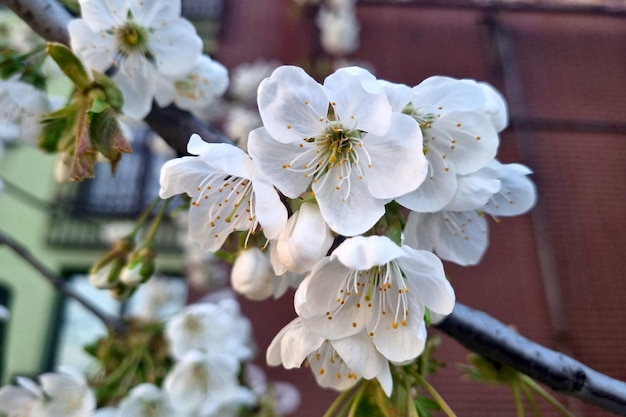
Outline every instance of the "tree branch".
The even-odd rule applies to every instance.
[[[88,300],[78,293],[73,290],[67,283],[54,272],[49,269],[40,261],[22,244],[0,230],[0,245],[4,244],[10,248],[17,255],[30,265],[52,284],[56,288],[63,294],[77,301],[85,308],[101,320],[106,325],[109,330],[116,332],[123,332],[126,327],[122,321],[101,311]]]
[[[508,365],[556,390],[619,414],[626,417],[626,384],[602,374],[569,357],[541,346],[525,338],[486,314],[457,303],[454,312],[437,327],[473,351]],[[171,106],[161,109],[155,105],[153,110],[146,119],[152,128],[158,133],[176,150],[182,154],[186,153],[187,140],[192,133],[199,133],[205,141],[220,142],[228,142],[227,138],[211,126],[194,117],[188,113]],[[15,12],[38,33],[46,39],[68,44],[67,24],[72,16],[54,0],[1,0]],[[55,276],[44,268],[46,277]]]
[[[55,0],[2,0],[2,2],[32,28],[35,32],[48,41],[58,42],[69,45],[69,37],[67,29],[67,24],[72,18],[71,14]]]
[[[441,330],[458,341],[472,351],[507,365],[541,382],[557,391],[576,397],[584,401],[626,417],[626,383],[612,378],[594,370],[570,357],[542,346],[524,337],[494,318],[483,312],[472,309],[458,302],[452,314],[436,326]]]

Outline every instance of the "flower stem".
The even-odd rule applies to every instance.
[[[161,200],[159,197],[155,197],[148,207],[145,209],[135,224],[128,236],[134,240],[136,235],[141,228],[148,217],[152,212],[157,205]]]
[[[170,203],[171,198],[167,198],[162,205],[157,214],[153,220],[147,233],[144,239],[143,247],[148,247],[152,245],[152,242],[161,223],[161,221]]]
[[[350,388],[342,392],[341,392],[328,409],[324,414],[323,417],[332,417],[335,413],[340,407],[350,396],[354,395],[353,388]],[[337,414],[340,415],[342,414]]]
[[[536,402],[532,391],[527,384],[523,381],[522,381],[520,385],[520,386],[522,390],[525,395],[529,405],[532,410],[535,417],[539,417],[542,415],[541,414]]]
[[[363,382],[360,387],[353,399],[352,402],[349,412],[348,417],[357,417],[356,414],[357,409],[361,399],[367,387],[367,383]]]
[[[565,417],[576,417],[568,410],[554,397],[531,378],[526,375],[521,375],[522,382],[532,389],[536,392],[553,406],[559,413]]]
[[[416,379],[417,382],[423,387],[424,387],[429,394],[438,404],[441,408],[443,412],[445,412],[448,417],[456,417],[456,414],[454,412],[436,390],[426,379],[416,372],[413,371],[412,374]]]
[[[517,382],[515,380],[511,385],[512,391],[514,398],[514,402],[516,407],[517,415],[519,417],[524,417],[525,413],[524,412],[524,407],[520,393],[520,389]]]

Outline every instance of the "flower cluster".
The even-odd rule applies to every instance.
[[[242,409],[256,407],[262,398],[269,396],[276,410],[286,413],[293,411],[299,401],[298,394],[288,384],[280,383],[269,389],[262,373],[252,365],[246,363],[252,356],[250,323],[240,312],[238,303],[230,296],[215,302],[206,302],[188,306],[167,322],[165,326],[165,334],[170,357],[175,361],[168,371],[161,387],[147,381],[132,388],[116,407],[104,407],[96,409],[96,398],[93,390],[83,374],[73,368],[62,368],[57,372],[44,374],[39,377],[40,385],[26,378],[18,378],[18,386],[9,385],[0,388],[0,413],[30,417],[107,417],[177,416],[188,417],[239,416]]]
[[[297,368],[307,361],[321,385],[345,390],[360,378],[377,379],[388,396],[394,386],[389,364],[406,364],[423,352],[426,338],[426,315],[445,316],[453,310],[455,294],[444,273],[440,258],[464,265],[477,263],[487,247],[487,215],[502,216],[521,214],[533,206],[536,192],[524,165],[502,164],[495,159],[499,140],[498,134],[508,123],[507,107],[501,95],[488,84],[435,76],[414,87],[379,80],[362,67],[340,68],[319,84],[299,67],[281,66],[260,83],[257,100],[263,126],[249,133],[247,153],[231,145],[203,143],[197,135],[191,138],[188,150],[193,156],[168,161],[161,171],[161,196],[165,198],[184,192],[191,197],[189,220],[190,238],[209,252],[222,249],[233,232],[243,231],[245,238],[239,239],[243,248],[232,270],[233,288],[254,299],[281,295],[289,285],[296,286],[294,306],[298,317],[278,334],[266,352],[269,364]]]

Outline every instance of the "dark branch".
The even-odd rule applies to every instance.
[[[458,303],[454,312],[437,327],[473,351],[508,365],[556,390],[622,415],[626,417],[626,384],[595,371],[577,361],[564,355],[541,346],[523,337],[488,315]],[[198,133],[207,141],[221,142],[228,141],[225,136],[212,127],[189,114],[173,107],[158,109],[156,105],[153,111],[146,119],[152,128],[158,133],[179,153],[185,153],[187,140],[192,133]],[[5,4],[17,13],[38,33],[46,39],[68,44],[67,25],[72,16],[53,0],[3,0]],[[49,277],[49,271],[43,269]]]
[[[49,269],[40,261],[34,256],[30,252],[26,247],[0,230],[0,245],[4,244],[10,248],[17,255],[30,265],[52,284],[56,288],[63,294],[77,301],[85,308],[101,320],[107,327],[110,330],[118,333],[123,332],[126,327],[122,321],[101,311],[95,306],[81,295],[76,292],[62,279],[55,273]]]
[[[72,18],[69,12],[55,0],[2,0],[2,2],[32,28],[35,32],[48,41],[58,42],[69,45],[69,37],[67,29],[67,24]]]
[[[472,309],[458,302],[452,314],[436,326],[441,330],[458,341],[472,351],[512,367],[525,374],[564,394],[570,395],[626,417],[626,383],[606,376],[567,356],[544,347],[520,335],[499,321],[483,312]]]

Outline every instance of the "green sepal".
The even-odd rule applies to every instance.
[[[79,90],[83,91],[89,88],[91,84],[88,74],[84,67],[76,55],[67,47],[59,43],[49,42],[46,51]]]
[[[120,113],[122,112],[123,102],[123,94],[119,89],[116,84],[111,78],[104,74],[96,71],[92,71],[94,79],[94,83],[101,88],[104,93],[106,102],[117,112]]]

